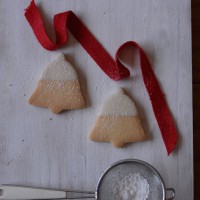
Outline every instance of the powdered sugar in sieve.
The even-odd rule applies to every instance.
[[[131,199],[138,200],[147,200],[150,192],[150,187],[147,179],[143,177],[140,173],[130,173],[121,179],[118,178],[116,182],[113,183],[112,188],[112,193],[114,197],[115,195],[115,200],[127,200]]]

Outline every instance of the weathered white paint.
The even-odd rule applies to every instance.
[[[33,107],[27,103],[27,99],[32,93],[41,72],[55,53],[44,50],[37,41],[23,15],[24,8],[29,4],[29,0],[9,1],[0,1],[0,31],[1,35],[0,44],[0,176],[0,182],[3,183],[60,188],[94,190],[99,177],[104,170],[112,163],[121,159],[130,158],[139,158],[155,166],[162,175],[166,186],[176,188],[176,200],[193,200],[193,143],[192,120],[192,77],[191,54],[191,4],[189,0],[128,0],[124,1],[118,0],[113,1],[103,0],[99,1],[89,0],[85,1],[81,0],[67,1],[63,0],[35,1],[44,12],[46,26],[49,31],[52,27],[51,22],[52,17],[55,13],[72,10],[85,22],[91,31],[110,53],[113,56],[119,45],[128,40],[134,40],[140,43],[147,53],[163,90],[180,134],[180,138],[177,150],[168,158],[166,152],[141,76],[137,61],[134,62],[135,67],[131,67],[131,75],[129,79],[116,82],[111,80],[104,74],[71,35],[67,46],[55,52],[63,52],[72,65],[77,69],[88,106],[86,109],[65,112],[59,115],[52,114],[48,109]],[[94,123],[99,107],[108,96],[118,87],[125,88],[134,99],[143,123],[145,131],[152,139],[147,142],[129,145],[122,149],[117,149],[106,143],[94,143],[86,139]],[[131,49],[131,53],[127,54],[128,65],[133,64],[132,54],[135,50]]]

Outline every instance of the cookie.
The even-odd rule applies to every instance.
[[[99,142],[110,142],[116,147],[123,147],[127,143],[143,141],[147,139],[147,137],[144,132],[136,107],[133,101],[126,95],[122,89],[119,89],[116,93],[109,97],[103,106],[99,116],[98,117],[95,125],[90,133],[89,137],[92,141]]]
[[[73,67],[65,58],[63,54],[60,54],[53,62],[49,63],[43,72],[41,77],[36,88],[36,89],[29,99],[29,103],[35,106],[43,107],[47,107],[54,113],[59,113],[63,110],[75,109],[79,109],[85,107],[84,100],[81,91],[77,73]]]

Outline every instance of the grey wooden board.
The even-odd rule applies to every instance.
[[[70,35],[70,41],[65,47],[55,52],[49,52],[42,48],[37,41],[23,15],[24,9],[30,1],[22,0],[18,1],[2,0],[0,4],[0,120],[0,183],[17,184],[48,187],[88,190],[95,190],[95,186],[102,172],[112,163],[121,159],[130,158],[137,158],[150,163],[160,172],[167,187],[175,187],[177,200],[193,200],[193,138],[192,115],[192,76],[191,53],[191,4],[189,0],[128,0],[124,1],[118,0],[113,1],[103,0],[99,1],[89,0],[61,0],[35,1],[43,12],[47,29],[51,32],[52,25],[51,21],[54,14],[68,10],[73,10],[82,20],[113,57],[119,45],[128,40],[135,40],[145,49],[162,88],[178,129],[180,138],[177,150],[168,158],[153,112],[149,99],[142,80],[138,61],[132,61],[130,51],[128,56],[130,63],[135,67],[130,67],[131,75],[129,79],[117,82],[111,80],[105,75],[77,42]],[[94,143],[88,140],[87,137],[94,123],[99,108],[105,99],[119,87],[125,88],[135,101],[139,111],[145,131],[152,139],[146,142],[128,145],[122,149],[117,149],[106,143]],[[87,104],[87,108],[80,110],[68,111],[58,115],[50,113],[48,109],[35,107],[28,104],[27,99],[33,92],[40,74],[45,66],[58,52],[63,52],[79,72],[81,85]]]

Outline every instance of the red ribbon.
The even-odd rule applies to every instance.
[[[68,11],[63,13],[56,14],[53,19],[56,36],[56,43],[53,43],[49,38],[46,33],[42,19],[34,0],[32,0],[30,5],[25,11],[25,16],[27,20],[32,28],[35,35],[39,42],[45,49],[50,50],[54,50],[62,46],[67,42],[68,38],[66,27],[94,60],[99,66],[111,79],[115,80],[119,80],[130,76],[130,71],[120,62],[119,58],[119,54],[125,47],[129,46],[133,46],[138,48],[139,52],[141,68],[143,79],[145,85],[150,98],[154,113],[163,138],[168,154],[169,155],[174,149],[176,145],[178,138],[178,134],[174,124],[167,105],[155,75],[152,69],[149,61],[146,55],[140,46],[136,42],[132,41],[126,42],[120,47],[116,53],[115,61],[109,54],[95,38],[87,28],[72,11]]]

